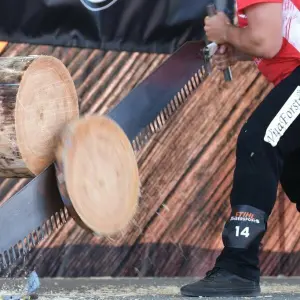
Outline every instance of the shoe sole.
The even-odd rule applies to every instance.
[[[260,295],[261,293],[261,289],[259,288],[255,290],[252,289],[247,291],[246,289],[240,290],[225,289],[221,290],[206,290],[208,291],[203,290],[199,293],[187,292],[182,292],[181,290],[181,295],[187,297],[232,297],[236,296],[247,297],[255,297]]]

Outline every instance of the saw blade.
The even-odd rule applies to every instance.
[[[167,120],[185,103],[191,93],[197,88],[207,75],[205,71],[203,53],[202,49],[206,46],[203,41],[187,42],[175,52],[151,74],[146,78],[112,109],[106,114],[120,125],[132,143],[134,149],[139,150],[145,145],[152,135],[160,130],[165,125]],[[25,259],[29,250],[36,246],[45,234],[49,236],[49,232],[65,223],[69,216],[59,193],[54,164],[29,182],[26,186],[0,206],[0,271],[7,269],[11,264]]]
[[[24,187],[0,206],[0,271],[4,270],[15,263],[22,260],[26,254],[40,242],[46,235],[50,235],[53,231],[67,221],[68,216],[65,211],[57,186],[55,171],[54,166],[53,164],[33,179]]]
[[[202,51],[206,45],[203,41],[194,41],[186,43],[175,52],[162,64],[155,70],[142,82],[135,88],[117,105],[106,115],[116,121],[124,131],[136,150],[140,150],[143,145],[148,141],[151,136],[163,127],[165,123],[185,102],[189,96],[200,84],[208,75],[205,68],[205,63]]]

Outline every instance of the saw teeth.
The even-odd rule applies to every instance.
[[[27,260],[29,254],[40,242],[44,240],[46,236],[48,237],[53,234],[56,230],[60,228],[68,221],[69,217],[68,213],[66,208],[59,211],[43,224],[34,231],[30,233],[27,237],[24,237],[23,241],[20,241],[9,249],[0,254],[0,275],[7,270],[11,269],[22,261],[23,262]]]
[[[139,152],[155,133],[159,132],[166,123],[178,110],[183,104],[185,104],[188,98],[198,87],[209,74],[205,71],[205,67],[202,66],[202,68],[198,70],[177,94],[173,98],[163,110],[157,115],[156,119],[149,124],[146,128],[142,130],[132,142],[132,146],[135,152]]]

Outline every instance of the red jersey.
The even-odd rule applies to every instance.
[[[247,26],[247,18],[243,10],[249,5],[266,2],[274,3],[283,3],[283,26],[282,30],[283,40],[283,44],[281,49],[277,55],[271,59],[267,59],[253,58],[260,71],[267,79],[269,81],[276,85],[282,80],[291,74],[296,67],[300,66],[300,0],[236,0],[238,23],[241,28]]]

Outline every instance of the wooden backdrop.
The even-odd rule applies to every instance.
[[[235,145],[238,132],[245,121],[271,88],[252,63],[238,63],[233,69],[234,80],[231,84],[224,83],[222,74],[215,72],[203,83],[189,99],[188,103],[174,115],[171,121],[159,134],[155,135],[145,149],[138,156],[142,187],[142,196],[138,213],[133,223],[123,235],[114,240],[96,238],[86,233],[71,220],[62,228],[45,241],[34,251],[22,270],[14,269],[10,275],[21,276],[27,268],[35,266],[40,276],[202,276],[213,264],[222,247],[221,234],[222,228],[229,213],[229,198],[235,161]],[[70,71],[75,82],[79,97],[81,114],[103,113],[120,101],[137,84],[167,58],[167,56],[142,53],[108,52],[67,48],[8,44],[1,56],[40,54],[53,55],[62,60]],[[300,217],[294,206],[279,189],[277,203],[270,219],[268,232],[265,237],[261,258],[262,275],[300,275],[299,253]],[[0,185],[0,195],[3,202],[25,184],[27,180],[4,179]]]

